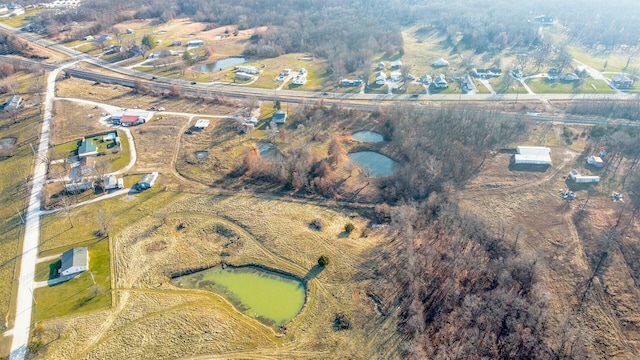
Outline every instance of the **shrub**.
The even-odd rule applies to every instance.
[[[318,265],[322,267],[323,267],[327,266],[330,262],[329,258],[325,255],[323,255],[319,257],[318,261]]]
[[[309,226],[314,230],[318,231],[322,231],[323,227],[322,219],[320,217],[316,217],[315,219],[310,222]]]
[[[351,234],[355,229],[355,225],[353,223],[349,222],[344,226],[344,230],[347,234]]]
[[[334,318],[333,327],[334,331],[348,330],[350,327],[350,322],[346,315],[342,313],[337,313]]]

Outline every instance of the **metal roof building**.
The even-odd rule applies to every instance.
[[[545,147],[523,146],[518,146],[516,153],[513,158],[514,164],[519,165],[544,165],[551,166],[550,148]]]
[[[60,275],[65,276],[74,274],[82,272],[88,269],[89,256],[87,247],[76,247],[78,248],[73,248],[65,252],[61,255],[61,267],[59,271]]]

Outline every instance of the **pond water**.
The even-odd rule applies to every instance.
[[[246,314],[270,325],[280,325],[294,318],[301,310],[306,300],[306,288],[302,281],[294,277],[281,274],[253,266],[232,267],[228,266],[224,268],[216,267],[176,278],[171,281],[176,285],[187,288],[205,289],[221,294],[234,304],[237,308]]]
[[[352,137],[357,140],[363,142],[373,142],[375,143],[384,141],[384,138],[382,134],[372,131],[359,131],[352,134]]]
[[[246,62],[246,58],[240,57],[234,57],[230,58],[227,58],[216,61],[216,63],[199,65],[196,69],[201,72],[214,72],[226,69]]]
[[[392,175],[394,170],[395,162],[388,157],[379,153],[371,151],[362,151],[360,152],[349,153],[349,157],[352,161],[356,162],[363,171],[368,172],[370,177],[382,177]]]

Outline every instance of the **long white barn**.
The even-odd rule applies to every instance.
[[[550,148],[544,147],[522,146],[518,146],[516,153],[513,158],[514,164],[519,165],[544,165],[551,166],[552,164],[550,154]]]

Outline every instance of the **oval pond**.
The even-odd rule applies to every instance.
[[[246,62],[246,58],[240,57],[230,57],[232,58],[227,58],[216,61],[216,63],[199,65],[197,68],[198,71],[203,72],[214,72],[223,70]]]
[[[172,279],[175,285],[186,288],[205,289],[219,293],[229,300],[238,308],[246,314],[271,325],[280,325],[294,318],[301,310],[306,300],[306,288],[302,281],[294,277],[281,274],[254,266],[228,267],[216,267]]]
[[[393,174],[395,163],[393,160],[386,156],[376,152],[370,151],[361,151],[348,154],[350,159],[358,164],[358,165],[363,171],[368,172],[371,177],[380,177],[389,176]]]
[[[373,142],[375,143],[384,141],[384,138],[382,134],[372,131],[359,131],[352,134],[352,137],[357,140],[363,142]]]

